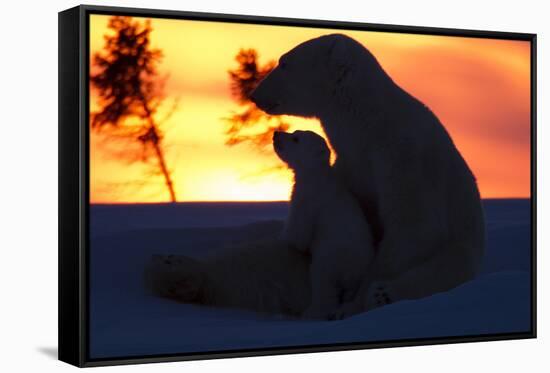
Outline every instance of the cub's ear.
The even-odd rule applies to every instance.
[[[322,147],[317,151],[317,155],[318,155],[320,159],[326,160],[328,163],[330,160],[330,150],[326,147]]]

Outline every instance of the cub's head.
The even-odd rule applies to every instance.
[[[251,100],[261,109],[270,115],[280,115],[285,114],[306,117],[320,117],[324,108],[330,103],[335,91],[341,85],[347,84],[343,81],[350,76],[350,71],[354,69],[358,61],[360,54],[368,53],[360,43],[342,34],[331,34],[309,40],[297,46],[280,57],[278,64],[262,81],[251,94]]]
[[[322,167],[330,167],[330,151],[326,142],[322,137],[311,131],[297,131],[290,133],[275,131],[273,138],[274,150],[282,161],[288,164],[289,167],[296,171]]]

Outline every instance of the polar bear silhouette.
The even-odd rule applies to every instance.
[[[339,309],[343,302],[353,300],[364,279],[366,272],[374,257],[374,244],[371,230],[358,202],[334,172],[330,165],[330,150],[324,139],[312,131],[296,131],[292,133],[274,132],[274,149],[278,156],[294,171],[294,183],[289,212],[281,238],[292,247],[311,254],[311,265],[310,269],[312,294],[310,307],[302,315],[308,318],[327,318]]]
[[[344,316],[393,301],[419,298],[450,289],[475,277],[480,267],[485,245],[485,226],[480,197],[475,178],[445,129],[428,107],[396,84],[367,49],[355,40],[342,34],[330,34],[306,41],[280,57],[278,65],[259,85],[252,93],[251,98],[259,108],[272,115],[282,114],[318,118],[337,156],[333,169],[359,201],[363,211],[373,228],[377,253],[364,290],[355,302],[355,306],[344,312]]]
[[[346,303],[329,318],[340,318],[404,299],[416,299],[449,290],[475,277],[480,267],[485,247],[485,226],[480,197],[475,178],[438,118],[421,102],[395,83],[369,51],[358,42],[342,34],[330,34],[306,41],[283,55],[275,68],[252,93],[251,98],[265,113],[318,118],[337,156],[332,170],[356,199],[372,230],[376,253],[360,289],[353,300]],[[291,296],[285,298],[283,306],[260,307],[270,298],[269,304],[280,304],[281,292],[273,289],[272,283],[289,287],[295,281],[303,296],[310,289],[309,268],[287,243],[274,237],[271,241],[249,244],[251,249],[267,248],[268,255],[251,254],[247,247],[227,253],[223,260],[211,261],[199,266],[188,263],[175,268],[173,264],[153,264],[152,278],[165,278],[164,273],[177,270],[180,287],[204,282],[202,278],[216,277],[216,281],[208,280],[206,290],[216,289],[215,296],[206,301],[189,291],[195,302],[212,305],[231,306],[281,312],[289,309],[299,313],[309,306]],[[247,294],[236,290],[251,283],[257,284],[254,291]],[[249,271],[233,269],[243,267],[247,262]]]

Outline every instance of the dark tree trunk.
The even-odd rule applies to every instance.
[[[146,113],[149,124],[148,137],[146,141],[150,141],[151,142],[155,152],[155,154],[159,162],[160,170],[165,180],[165,184],[169,192],[171,202],[173,203],[177,202],[176,195],[174,189],[173,182],[169,171],[166,165],[164,153],[160,145],[161,138],[158,133],[157,126],[153,118],[153,114],[150,109],[148,103],[142,95],[141,99],[144,109]]]
[[[173,203],[177,201],[171,177],[166,165],[164,157],[164,154],[157,140],[153,144],[154,150],[159,162],[159,166],[164,177],[166,186],[169,192],[171,201]],[[156,132],[156,128],[152,126],[152,130]]]

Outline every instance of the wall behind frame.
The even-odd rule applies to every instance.
[[[79,4],[61,0],[56,2],[8,2],[4,7],[5,16],[0,24],[3,50],[0,66],[2,73],[2,143],[0,150],[2,173],[0,188],[0,215],[2,226],[0,237],[0,288],[2,296],[2,308],[0,345],[3,352],[1,366],[11,372],[39,370],[43,372],[68,371],[73,368],[56,360],[57,328],[57,34],[57,12]],[[550,243],[548,224],[550,203],[543,190],[550,176],[548,167],[543,166],[549,162],[550,135],[544,124],[550,121],[544,102],[550,102],[548,73],[544,66],[550,66],[550,27],[541,2],[528,0],[520,2],[466,0],[459,2],[423,1],[401,1],[361,2],[346,0],[331,2],[302,2],[283,0],[268,2],[245,0],[221,1],[209,0],[167,1],[98,1],[92,4],[274,16],[444,27],[449,27],[538,33],[538,100],[539,104],[538,153],[539,289],[547,289],[549,278],[541,264],[550,260],[544,250]],[[539,339],[531,340],[464,344],[236,359],[119,367],[110,369],[132,372],[196,371],[201,372],[236,371],[247,372],[316,371],[320,372],[389,371],[455,372],[482,371],[516,372],[528,369],[538,372],[548,362],[544,354],[550,347],[547,337],[550,331],[544,315],[548,313],[548,297],[538,291]]]

